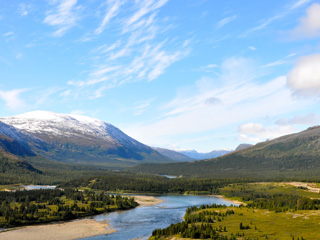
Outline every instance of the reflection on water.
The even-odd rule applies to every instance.
[[[47,189],[55,189],[56,187],[57,186],[47,185],[24,185],[26,186],[21,186],[26,190],[32,190]]]
[[[117,229],[118,232],[109,235],[97,236],[84,239],[89,240],[117,240],[142,239],[147,239],[155,228],[164,228],[170,225],[170,224],[180,222],[185,213],[186,209],[191,206],[199,206],[203,204],[214,204],[212,203],[230,205],[231,203],[220,198],[205,196],[162,196],[161,199],[165,201],[157,206],[141,207],[126,211],[107,213],[91,217],[99,221],[107,220],[113,228]]]

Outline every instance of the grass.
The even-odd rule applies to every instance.
[[[278,194],[298,195],[299,196],[315,199],[320,198],[320,194],[289,185],[290,184],[275,182],[260,182],[258,183],[248,183],[232,184],[222,188],[221,190],[221,194],[231,199],[236,200],[243,201],[243,199],[239,196],[234,196],[235,192],[250,193],[262,193],[267,195]]]
[[[244,234],[244,237],[239,237],[239,239],[274,239],[285,240],[294,238],[295,239],[303,237],[304,239],[313,240],[320,240],[320,211],[313,210],[309,211],[301,211],[277,213],[259,209],[249,209],[245,207],[238,208],[236,207],[232,207],[225,209],[207,209],[210,211],[226,211],[232,209],[234,210],[235,214],[224,217],[221,222],[213,223],[223,227],[226,226],[227,232],[221,234],[231,237],[231,233],[235,234],[237,233]],[[240,230],[240,222],[245,226],[249,226],[250,229]]]

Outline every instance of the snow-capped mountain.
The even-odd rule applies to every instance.
[[[29,136],[27,142],[34,152],[49,158],[61,161],[74,162],[106,163],[115,165],[123,163],[128,163],[133,164],[139,162],[168,162],[170,160],[147,146],[128,136],[120,130],[112,125],[104,122],[100,120],[85,116],[68,114],[63,114],[44,111],[34,111],[10,117],[0,118],[0,121],[17,129],[24,136]]]

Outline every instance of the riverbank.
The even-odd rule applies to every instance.
[[[245,206],[247,205],[247,204],[238,200],[231,199],[226,197],[222,195],[209,195],[211,196],[223,199],[224,200],[228,201],[234,204],[241,205],[241,204]]]
[[[139,207],[143,207],[157,205],[163,202],[163,200],[155,197],[153,196],[137,195],[133,195],[135,196],[131,196],[129,197],[134,197],[135,201],[139,204]]]
[[[102,222],[98,222],[92,219],[84,219],[80,220],[75,220],[77,221],[50,224],[31,226],[17,228],[4,232],[0,232],[0,240],[14,239],[17,240],[32,240],[36,239],[49,240],[57,240],[55,239],[64,240],[68,240],[77,239],[95,236],[100,235],[110,234],[116,232],[116,230],[110,227],[110,225],[104,221]]]

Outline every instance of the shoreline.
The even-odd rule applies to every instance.
[[[93,219],[82,219],[80,220],[76,220],[69,222],[55,223],[39,225],[35,225],[15,228],[2,232],[0,232],[0,240],[10,239],[21,240],[32,240],[36,239],[57,240],[55,239],[64,240],[69,240],[78,239],[95,236],[101,235],[105,235],[110,234],[116,232],[116,229],[112,228],[106,221],[98,222]]]
[[[138,207],[144,207],[157,205],[165,201],[163,200],[153,196],[141,195],[133,195],[129,197],[133,197],[135,200],[139,205]]]
[[[241,205],[241,204],[245,206],[247,205],[247,204],[238,200],[231,199],[226,197],[222,195],[211,195],[211,196],[220,198],[224,200],[228,201],[232,203]]]
[[[46,224],[25,226],[6,229],[0,233],[0,240],[12,239],[19,240],[32,240],[36,239],[55,240],[57,239],[62,240],[70,240],[79,239],[101,235],[105,235],[113,233],[118,231],[105,221],[99,222],[94,219],[87,219],[78,219],[70,221],[54,222]],[[131,195],[139,205],[138,207],[142,207],[153,206],[159,204],[163,202],[163,200],[153,196],[141,195]]]

